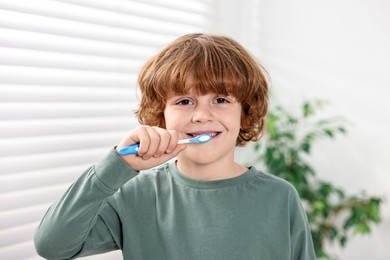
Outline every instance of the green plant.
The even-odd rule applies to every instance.
[[[268,117],[267,132],[262,140],[254,145],[257,156],[256,160],[262,164],[267,171],[288,181],[296,187],[308,216],[317,257],[321,259],[332,259],[336,258],[327,252],[324,245],[328,242],[338,242],[343,248],[351,236],[358,234],[369,234],[371,224],[380,222],[380,206],[383,200],[379,197],[369,196],[364,193],[348,195],[343,189],[325,181],[319,179],[315,170],[308,161],[314,142],[322,138],[333,138],[340,134],[346,134],[346,121],[338,118],[318,119],[317,113],[327,102],[316,100],[311,102],[304,102],[299,116],[294,116],[284,108],[279,106],[269,112]]]

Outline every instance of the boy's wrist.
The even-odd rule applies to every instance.
[[[115,148],[114,148],[100,160],[94,165],[96,175],[99,179],[102,182],[109,188],[113,190],[117,190],[119,188],[125,183],[138,174],[138,172],[133,169],[126,164],[121,158],[119,154],[118,155]]]

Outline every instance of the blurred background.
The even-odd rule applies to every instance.
[[[318,142],[310,159],[321,178],[333,182],[351,193],[361,191],[388,198],[390,190],[390,116],[390,74],[390,2],[383,0],[332,0],[324,1],[302,0],[293,1],[281,0],[65,0],[0,0],[0,259],[40,259],[35,253],[32,238],[35,229],[46,210],[87,167],[95,162],[119,141],[126,132],[138,124],[133,114],[139,99],[136,90],[136,78],[140,65],[161,47],[183,34],[194,32],[209,32],[227,35],[242,43],[267,69],[272,80],[273,101],[294,110],[306,99],[320,98],[331,101],[326,113],[343,116],[352,122],[347,135],[330,142]],[[328,248],[342,259],[390,259],[388,244],[390,240],[390,206],[385,198],[382,210],[382,223],[373,227],[370,236],[355,236],[345,248],[330,244]],[[253,154],[253,146],[237,150],[237,160],[246,162]],[[94,259],[122,259],[119,252],[89,258]]]

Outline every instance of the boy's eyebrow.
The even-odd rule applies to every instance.
[[[234,95],[229,93],[226,94],[222,93],[213,93],[211,92],[206,94],[188,93],[179,94],[169,95],[167,98],[167,100],[172,98],[176,98],[192,96],[204,96],[209,94],[213,94],[218,97],[219,96],[227,97],[236,99],[238,98]]]

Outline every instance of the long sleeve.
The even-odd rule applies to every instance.
[[[112,151],[96,164],[85,171],[82,175],[67,191],[62,197],[50,207],[36,231],[34,239],[36,250],[42,256],[48,259],[68,259],[73,257],[95,253],[99,253],[121,248],[120,227],[120,221],[115,208],[115,200],[113,194],[124,184],[132,178],[138,173],[126,165],[116,153],[113,148]]]
[[[307,219],[306,213],[303,208],[298,195],[294,189],[290,194],[290,225],[292,256],[292,260],[312,260],[316,259],[310,228]]]

